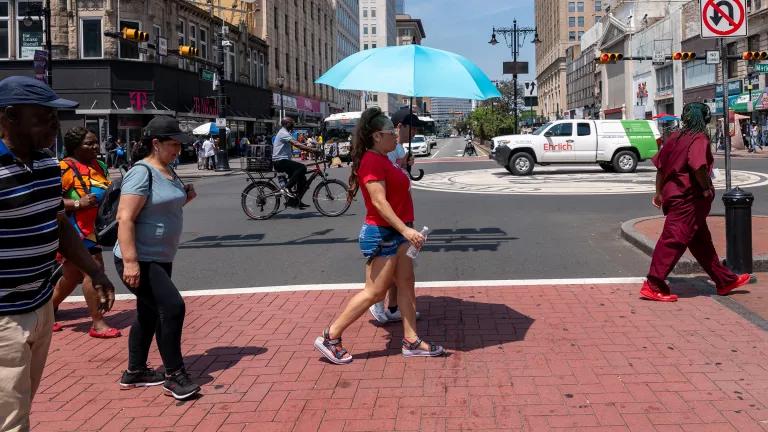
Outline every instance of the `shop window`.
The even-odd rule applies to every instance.
[[[19,1],[17,5],[16,21],[16,35],[17,59],[33,59],[35,51],[44,49],[44,34],[43,30],[44,22],[38,15],[42,7],[42,2],[38,1]]]
[[[5,59],[9,58],[9,3],[6,1],[0,1],[0,59]]]

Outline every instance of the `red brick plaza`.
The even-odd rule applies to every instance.
[[[637,299],[638,283],[417,289],[421,337],[447,346],[451,355],[437,359],[403,359],[399,353],[401,325],[376,326],[367,315],[345,333],[345,343],[356,358],[350,366],[336,366],[322,360],[311,344],[344,303],[352,291],[307,291],[187,297],[187,315],[183,345],[188,371],[204,387],[200,398],[182,403],[163,395],[160,387],[120,391],[118,381],[127,359],[127,335],[133,315],[133,301],[119,301],[109,321],[125,331],[124,337],[113,340],[94,340],[85,334],[90,323],[82,303],[65,303],[59,317],[66,329],[54,336],[45,376],[33,407],[32,423],[34,431],[389,431],[495,430],[512,431],[768,431],[768,339],[764,331],[701,290],[701,280],[682,280],[676,286],[687,285],[678,303],[654,303]],[[152,365],[162,364],[153,348]]]

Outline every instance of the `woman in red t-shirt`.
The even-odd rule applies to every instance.
[[[405,254],[410,244],[420,249],[425,241],[424,236],[412,228],[414,217],[413,203],[410,191],[410,180],[404,171],[394,166],[386,155],[396,148],[396,131],[390,119],[378,108],[370,108],[363,113],[356,128],[351,147],[352,171],[349,181],[350,187],[350,200],[361,189],[366,208],[366,217],[359,236],[360,250],[367,259],[365,288],[351,299],[340,316],[315,341],[314,346],[330,361],[337,364],[345,364],[352,361],[352,356],[343,348],[341,336],[344,330],[361,316],[373,304],[383,300],[392,282],[398,285],[398,304],[401,312],[404,331],[402,354],[407,357],[444,355],[443,347],[422,341],[416,334],[415,290],[415,279],[412,259]]]

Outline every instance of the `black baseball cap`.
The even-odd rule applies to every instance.
[[[45,83],[37,79],[25,76],[11,76],[0,81],[0,107],[5,107],[24,104],[31,105],[38,105],[57,109],[77,107],[80,103],[73,101],[61,98]]]
[[[181,131],[178,122],[175,118],[168,116],[156,116],[150,121],[144,129],[144,136],[147,137],[168,138],[176,140],[183,144],[188,144],[193,142],[194,140],[190,135]]]
[[[392,123],[396,126],[399,124],[408,125],[412,127],[423,127],[427,125],[427,122],[420,120],[416,114],[411,113],[408,108],[400,108],[391,118]]]

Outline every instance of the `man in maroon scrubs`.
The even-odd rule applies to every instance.
[[[709,107],[700,103],[692,103],[685,106],[683,110],[681,130],[672,133],[652,161],[658,170],[656,178],[656,193],[652,201],[657,208],[662,208],[666,218],[663,231],[655,247],[647,279],[639,294],[644,298],[657,301],[674,302],[678,297],[670,292],[666,279],[687,248],[714,282],[719,295],[724,295],[750,281],[750,274],[736,275],[721,263],[716,253],[706,221],[715,195],[711,175],[714,161],[705,128],[711,117]]]

